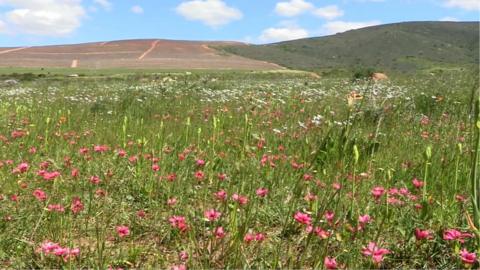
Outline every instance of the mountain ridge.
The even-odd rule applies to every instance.
[[[272,62],[289,68],[310,70],[340,68],[367,67],[390,70],[416,70],[433,66],[466,65],[476,65],[479,60],[479,22],[441,22],[429,21],[427,22],[408,22],[387,24],[367,27],[327,36],[307,38],[261,45],[245,45],[226,46],[219,48],[227,52],[254,59]]]

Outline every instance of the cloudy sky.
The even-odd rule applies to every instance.
[[[293,0],[65,0],[0,0],[0,47],[74,43],[139,38],[157,38],[195,40],[233,40],[254,43],[264,43],[315,36],[327,35],[365,26],[404,21],[479,21],[480,11],[480,0]]]

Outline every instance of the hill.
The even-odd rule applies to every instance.
[[[264,45],[254,45],[238,44],[221,47],[227,52],[250,58],[271,62],[290,68],[312,70],[334,68],[374,67],[378,69],[408,71],[443,66],[476,65],[479,60],[479,22],[407,22],[368,27],[328,36],[303,39]]]
[[[175,41],[171,40],[152,40],[130,40],[103,42],[69,45],[9,48],[0,48],[0,67],[8,67],[83,68],[87,69],[102,68],[129,68],[182,69],[247,69],[260,70],[281,69],[278,65],[234,55],[213,49],[212,47],[230,45],[238,45],[242,43],[228,42]]]

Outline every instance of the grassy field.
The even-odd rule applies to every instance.
[[[174,269],[237,268],[477,268],[479,211],[472,202],[478,199],[478,115],[478,75],[453,71],[436,75],[414,75],[376,84],[368,80],[354,81],[349,78],[312,78],[306,74],[288,73],[222,72],[162,73],[138,76],[125,74],[110,78],[85,76],[81,79],[66,79],[59,76],[38,78],[22,81],[17,85],[0,87],[0,238],[0,268],[170,268]]]

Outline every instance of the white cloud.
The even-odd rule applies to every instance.
[[[109,0],[94,0],[94,4],[95,3],[99,5],[106,10],[111,10],[112,4]]]
[[[309,35],[308,31],[300,27],[296,26],[284,26],[286,27],[270,28],[264,30],[259,38],[260,41],[265,42],[277,42],[281,41],[299,39],[308,37]]]
[[[344,11],[338,8],[338,6],[334,5],[331,5],[319,8],[318,8],[313,11],[313,14],[319,17],[323,18],[327,20],[331,20],[342,16],[344,15]]]
[[[138,5],[136,5],[132,7],[131,10],[133,13],[138,14],[142,14],[144,11],[142,7]]]
[[[314,6],[312,3],[304,1],[305,0],[291,0],[287,2],[280,2],[276,4],[275,11],[279,15],[287,17],[291,17],[299,15],[314,8]]]
[[[338,21],[333,21],[327,23],[322,26],[322,30],[324,34],[332,34],[344,32],[350,30],[362,28],[377,25],[382,23],[379,21],[356,22]]]
[[[448,17],[444,17],[439,20],[442,21],[449,21],[454,22],[459,21],[459,19],[454,17],[446,16]]]
[[[243,16],[241,11],[235,8],[229,6],[221,0],[193,0],[181,3],[176,9],[177,13],[189,20],[196,21],[200,21],[205,24],[211,27],[218,27],[229,23],[235,20],[240,20]]]
[[[2,21],[0,19],[0,33],[3,33],[7,31],[6,26],[6,24]]]
[[[478,0],[448,0],[444,1],[445,6],[450,7],[457,8],[461,8],[461,9],[474,11],[475,10],[480,10],[480,1]]]
[[[6,6],[12,8],[3,15],[5,19],[3,27],[7,29],[11,32],[18,32],[36,35],[53,36],[62,36],[70,34],[78,28],[86,14],[84,9],[81,4],[81,0],[0,0],[0,6]]]

